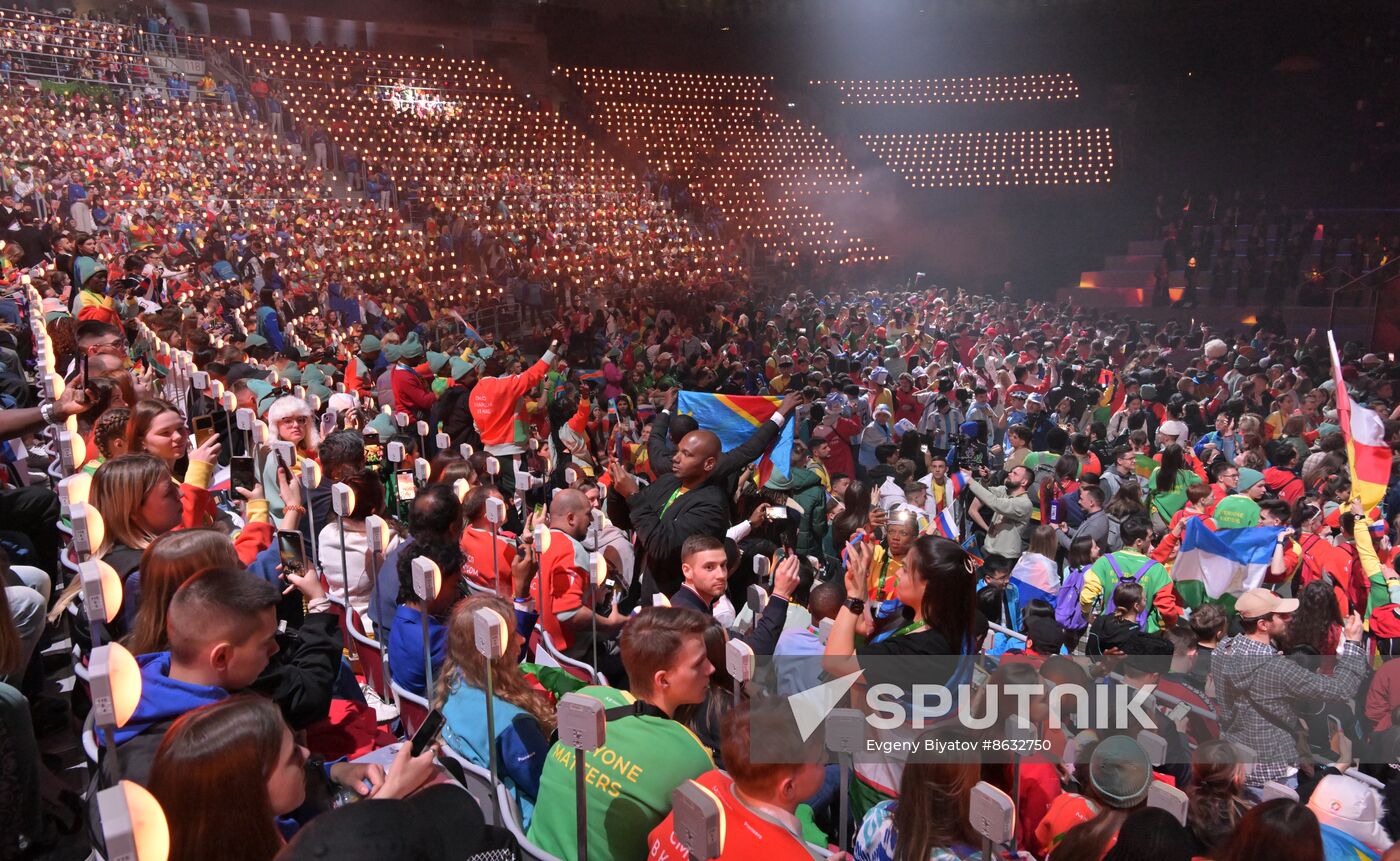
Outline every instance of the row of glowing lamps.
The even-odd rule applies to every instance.
[[[406,275],[410,274],[410,270],[404,270],[397,274],[406,276]],[[375,262],[389,262],[384,258],[379,258],[376,260],[372,259]],[[244,136],[246,139],[247,135],[246,128],[247,128],[246,123],[244,126]],[[382,276],[387,274],[392,275],[392,271],[387,273],[378,273]],[[572,272],[574,268],[568,267],[567,271]],[[242,142],[236,142],[236,145],[240,145]],[[613,160],[609,158],[608,160],[610,164]]]
[[[583,267],[563,266],[547,267],[555,273],[565,273],[584,272]],[[390,261],[390,257],[374,254],[368,254],[360,260],[372,263],[386,263]],[[397,275],[401,277],[405,277],[413,273],[410,269],[406,269],[395,272],[391,270],[378,272],[377,275],[381,277]],[[291,257],[297,256],[297,248],[285,249],[286,254]],[[370,251],[369,246],[362,243],[354,247],[361,251]],[[360,239],[365,240],[370,239],[368,232],[360,231]],[[411,253],[406,255],[411,260],[419,259],[422,255]],[[642,249],[641,243],[628,243],[629,247]],[[405,258],[405,253],[397,253],[394,258],[399,259]],[[337,221],[336,227],[344,228],[344,221]],[[730,267],[726,271],[723,267],[719,271],[735,272],[734,267]],[[436,271],[439,267],[431,266],[428,271]],[[407,236],[406,232],[400,231],[399,236]],[[700,250],[687,247],[684,251]],[[446,270],[450,267],[443,266],[442,270]]]
[[[372,85],[383,86],[395,83],[405,83],[416,88],[469,94],[510,93],[510,87],[504,80],[492,74],[472,72],[468,73],[457,72],[439,75],[431,73],[425,73],[415,68],[402,69],[369,69],[377,74],[377,78],[354,86]],[[305,65],[280,61],[274,59],[263,77],[278,77],[285,86],[296,82],[315,83],[327,86],[337,85],[340,70],[319,65]],[[428,78],[429,84],[417,79]],[[404,82],[405,77],[413,79]]]
[[[859,136],[863,141],[872,142],[916,143],[934,141],[990,140],[1060,139],[1068,137],[1085,138],[1092,136],[1096,139],[1111,137],[1111,130],[1107,128],[1089,128],[1085,129],[1055,129],[1000,131],[945,132],[891,133],[866,133]]]
[[[111,37],[134,29],[130,26],[113,22],[89,20],[47,15],[42,16],[30,13],[7,9],[0,9],[0,22],[8,23],[13,22],[46,31],[95,32]]]
[[[320,59],[342,55],[360,60],[381,59],[393,62],[409,62],[431,69],[445,69],[453,67],[472,67],[489,68],[484,61],[464,59],[376,52],[354,49],[332,48],[305,48],[293,45],[273,45],[245,40],[233,40],[217,37],[203,37],[209,43],[243,51],[254,51],[259,56],[263,56],[262,51],[267,49],[269,57],[292,55],[305,56]]]
[[[71,416],[56,439],[64,478],[58,484],[58,495],[72,530],[71,548],[79,576],[93,646],[87,672],[92,694],[95,729],[101,733],[109,750],[105,763],[115,783],[96,795],[106,857],[151,861],[167,861],[170,847],[169,826],[161,806],[149,791],[135,782],[122,779],[120,761],[110,752],[115,746],[115,732],[129,722],[139,704],[142,691],[141,671],[135,657],[118,642],[104,642],[105,626],[117,617],[124,599],[123,582],[111,565],[91,555],[105,540],[105,524],[99,511],[90,502],[92,475],[80,469],[87,450]],[[45,397],[55,401],[63,392],[63,379],[54,371],[54,347],[38,315],[30,315],[29,322],[44,373],[40,378]],[[152,340],[159,355],[171,362],[171,373],[188,382],[195,368],[191,352],[176,350],[139,321],[143,334]],[[435,597],[442,584],[441,573],[429,559],[416,562],[415,587],[426,600]],[[347,516],[356,506],[353,489],[339,482],[332,487],[333,508],[338,519]],[[382,518],[372,517],[365,523],[370,542],[381,554],[386,552],[391,532]],[[215,380],[209,382],[209,393],[227,412],[237,411],[236,397]],[[320,485],[320,466],[312,460],[302,460],[301,482],[308,487]],[[253,439],[265,444],[270,432],[266,422],[253,420]],[[31,307],[38,307],[42,299],[24,275],[21,281]],[[452,489],[461,500],[471,488],[463,478]],[[415,464],[415,475],[426,476],[429,463],[420,457]],[[409,416],[398,414],[395,423],[406,428]],[[313,395],[307,399],[317,410],[319,398]],[[426,422],[418,422],[419,435],[424,435]],[[331,333],[332,341],[339,344],[339,333]],[[223,347],[222,338],[215,337],[215,346]],[[274,371],[272,383],[280,383]]]
[[[1052,178],[1026,178],[998,179],[994,181],[989,178],[977,179],[969,181],[910,181],[911,187],[922,188],[976,188],[1005,186],[1010,187],[1035,185],[1040,186],[1094,184],[1111,183],[1111,177],[1107,176],[1092,178],[1076,175],[1061,173]]]
[[[89,502],[91,475],[80,468],[86,457],[86,446],[77,426],[76,416],[70,416],[55,436],[64,478],[58,483],[58,494],[71,524],[73,539],[71,547],[77,560],[87,616],[92,627],[92,650],[88,667],[95,727],[103,736],[110,751],[105,763],[115,779],[113,785],[96,796],[108,858],[132,858],[138,861],[167,861],[170,845],[168,825],[160,805],[147,789],[134,782],[120,779],[120,765],[114,753],[116,730],[124,726],[134,713],[141,699],[142,679],[135,657],[118,642],[103,644],[103,625],[117,618],[123,599],[122,581],[110,564],[90,557],[105,537],[105,526],[99,511]],[[28,320],[40,368],[39,380],[42,396],[55,402],[64,392],[63,377],[56,372],[54,347],[40,316],[30,313]],[[29,308],[41,308],[42,298],[27,274],[21,277],[21,289],[27,293]]]
[[[639,70],[606,69],[598,67],[574,67],[560,66],[553,69],[554,74],[562,73],[569,76],[577,76],[587,80],[595,80],[599,81],[645,79],[665,82],[688,83],[707,83],[715,85],[746,85],[754,87],[765,87],[775,79],[771,76],[674,72],[658,72]]]

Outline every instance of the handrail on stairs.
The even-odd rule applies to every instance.
[[[1394,257],[1374,268],[1362,273],[1343,284],[1330,289],[1329,329],[1335,329],[1335,322],[1338,296],[1345,292],[1366,289],[1375,290],[1377,284],[1371,283],[1387,269],[1392,270],[1392,274],[1400,274],[1400,269],[1395,266],[1400,262],[1400,257]],[[1375,298],[1378,298],[1378,290]]]

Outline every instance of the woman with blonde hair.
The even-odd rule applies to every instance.
[[[267,413],[267,424],[275,442],[291,442],[294,446],[293,463],[289,469],[294,479],[300,476],[302,459],[319,460],[318,454],[320,439],[319,430],[314,412],[305,400],[291,395],[286,395],[273,402]],[[278,456],[268,456],[264,465],[262,483],[264,487],[278,487],[278,468],[283,465]],[[268,503],[273,518],[281,518],[285,506],[280,498],[271,498]]]
[[[514,628],[514,610],[507,600],[491,595],[475,595],[456,604],[449,625],[447,656],[439,677],[436,704],[447,718],[442,740],[461,756],[481,768],[488,768],[491,745],[496,747],[505,785],[521,806],[522,816],[527,825],[532,815],[541,773],[550,746],[548,739],[556,724],[553,704],[546,694],[533,688],[518,662],[524,639]],[[476,612],[484,608],[496,611],[511,629],[504,655],[491,663],[494,697],[490,703],[494,716],[496,738],[486,737],[486,661],[475,648]]]
[[[94,472],[89,499],[102,517],[105,528],[102,542],[94,551],[94,555],[111,565],[124,580],[135,570],[145,549],[158,537],[179,527],[185,519],[181,490],[174,482],[165,463],[153,454],[133,454],[105,462]]]

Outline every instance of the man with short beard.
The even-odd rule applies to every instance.
[[[984,467],[979,470],[978,478],[967,481],[975,498],[968,512],[970,518],[987,532],[982,546],[986,554],[1001,557],[1013,565],[1024,549],[1022,532],[1030,520],[1034,504],[1027,492],[1033,479],[1030,470],[1018,465],[1008,473],[1003,487],[987,488],[981,482],[991,473]],[[989,524],[983,517],[983,509],[989,509],[994,513]]]
[[[1272,779],[1296,788],[1299,758],[1296,742],[1298,701],[1345,702],[1353,698],[1365,675],[1362,618],[1354,612],[1344,621],[1342,648],[1328,675],[1316,671],[1316,667],[1284,658],[1278,647],[1286,634],[1291,619],[1300,602],[1282,598],[1265,588],[1247,590],[1235,601],[1235,612],[1239,614],[1242,634],[1222,640],[1212,656],[1210,676],[1215,686],[1215,697],[1223,738],[1248,747],[1258,757],[1246,783],[1246,793],[1258,797],[1259,788]]]

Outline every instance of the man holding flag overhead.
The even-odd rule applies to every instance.
[[[800,396],[791,394],[778,403],[777,399],[683,393],[683,405],[693,413],[701,428],[684,435],[674,453],[666,453],[661,445],[651,445],[650,457],[658,480],[644,489],[617,461],[609,469],[615,493],[609,495],[610,515],[618,523],[630,522],[636,533],[642,564],[642,601],[647,602],[653,593],[673,594],[682,584],[680,557],[682,543],[690,535],[703,534],[723,537],[731,522],[731,493],[725,489],[725,481],[761,456],[784,475],[788,474],[792,429],[785,426],[788,414],[796,407]],[[670,392],[664,416],[675,407],[677,392]],[[619,504],[618,497],[626,501],[625,512]]]

